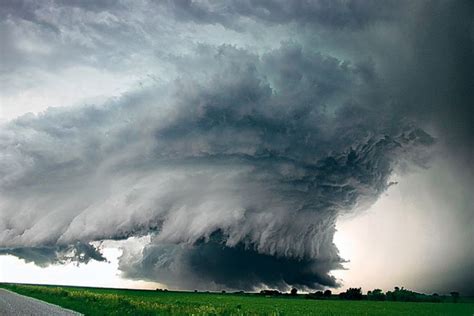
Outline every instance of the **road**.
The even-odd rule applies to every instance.
[[[81,315],[82,314],[72,311],[32,298],[21,295],[4,289],[0,289],[0,315],[5,316],[73,316]]]

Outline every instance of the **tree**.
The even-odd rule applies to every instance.
[[[431,301],[436,302],[441,302],[441,299],[438,293],[433,293],[432,296]]]
[[[323,294],[325,298],[326,297],[331,297],[332,294],[331,290],[327,289],[328,290],[325,290]]]
[[[400,287],[395,287],[394,291],[393,292],[389,291],[386,293],[386,299],[392,301],[403,301],[407,302],[422,301],[440,301],[438,300],[440,299],[435,296],[430,296],[405,289],[404,287],[398,288]]]
[[[297,291],[299,291],[295,288],[292,288],[290,292],[290,293],[292,296],[296,296],[297,295]]]
[[[317,291],[313,293],[308,293],[310,294],[306,295],[306,298],[311,299],[321,299],[323,296],[323,292],[321,291]]]
[[[382,291],[381,289],[375,289],[372,291],[368,291],[367,296],[367,298],[368,300],[381,301],[385,300],[385,295]]]
[[[321,297],[325,294],[321,291],[317,291],[312,294],[316,297]]]
[[[281,294],[278,290],[262,290],[261,289],[260,294],[268,296],[277,296]]]
[[[363,297],[361,288],[350,288],[344,292],[339,294],[340,298],[350,300],[361,300]]]
[[[451,294],[451,295],[453,299],[453,302],[457,303],[460,295],[459,292],[454,291],[449,293]]]

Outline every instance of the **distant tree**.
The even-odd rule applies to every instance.
[[[433,293],[432,296],[431,301],[434,302],[441,302],[441,299],[438,293]]]
[[[277,290],[262,290],[261,289],[260,294],[268,296],[277,296],[282,294]]]
[[[290,295],[295,296],[297,295],[297,291],[299,291],[295,288],[292,288],[290,292]]]
[[[400,296],[400,289],[397,285],[395,288],[394,286],[394,291],[388,291],[386,294],[387,301],[388,300],[395,301],[399,300]]]
[[[372,291],[368,291],[367,296],[367,298],[368,300],[381,301],[385,300],[385,295],[382,291],[381,289],[375,289]]]
[[[221,293],[224,294],[227,292],[224,290],[222,290]]]
[[[417,302],[441,302],[442,300],[440,296],[436,292],[432,295],[427,295],[422,293],[418,293],[404,288],[400,288],[396,287],[393,291],[389,291],[385,294],[386,300],[393,301]]]
[[[319,298],[322,297],[323,297],[324,293],[321,291],[317,291],[313,293],[314,296]]]
[[[321,299],[325,296],[324,295],[323,291],[315,291],[317,292],[310,293],[306,295],[306,298],[311,299]]]
[[[451,292],[450,293],[451,297],[452,295],[453,301],[453,302],[457,303],[459,299],[460,293],[455,291]]]
[[[344,292],[339,294],[340,298],[350,300],[361,300],[363,297],[361,288],[350,288]]]
[[[323,296],[326,297],[331,297],[332,293],[331,290],[328,289],[324,291]]]

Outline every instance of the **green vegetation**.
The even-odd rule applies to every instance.
[[[419,316],[428,315],[465,315],[472,316],[474,312],[474,302],[459,298],[459,303],[447,302],[408,302],[356,300],[352,301],[342,300],[337,296],[326,293],[325,299],[318,300],[308,299],[306,295],[283,295],[275,296],[254,294],[230,293],[202,293],[163,291],[149,291],[91,288],[52,286],[45,286],[10,284],[0,284],[4,288],[77,311],[87,315],[255,315],[415,315]]]

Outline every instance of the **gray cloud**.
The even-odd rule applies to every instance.
[[[29,2],[3,3],[2,14],[9,29],[1,35],[6,40],[2,70],[8,80],[11,69],[42,67],[48,71],[79,64],[118,72],[129,67],[140,70],[157,66],[166,68],[152,84],[100,105],[50,109],[37,115],[28,114],[0,126],[0,250],[40,264],[63,262],[63,252],[75,249],[75,260],[104,259],[89,242],[149,235],[151,239],[140,254],[123,254],[119,266],[129,278],[156,280],[178,288],[223,288],[254,289],[263,285],[282,288],[292,285],[310,288],[338,285],[330,273],[344,262],[332,241],[338,215],[365,209],[384,192],[395,169],[407,169],[413,165],[427,166],[434,143],[445,144],[444,152],[460,150],[459,156],[472,160],[472,133],[469,76],[461,67],[472,62],[466,56],[472,55],[472,23],[468,23],[470,4],[337,1],[292,2],[274,1],[189,2],[184,1],[145,4],[69,1],[40,6]],[[27,52],[17,42],[13,31],[34,30],[29,40],[51,39],[49,54]],[[414,29],[421,18],[428,26],[410,37],[404,33]],[[450,27],[443,29],[436,13],[444,12]],[[276,36],[260,42],[257,32]],[[395,45],[389,35],[402,40]],[[377,43],[368,49],[365,43]],[[444,105],[452,100],[453,108]]]
[[[170,286],[204,290],[218,290],[224,287],[233,289],[252,290],[259,286],[267,286],[285,289],[289,284],[305,288],[319,288],[323,286],[335,287],[337,283],[333,276],[328,276],[326,272],[342,267],[335,259],[329,260],[317,260],[306,258],[301,259],[283,256],[275,256],[259,252],[240,243],[232,247],[224,247],[225,238],[219,233],[214,233],[209,241],[200,241],[191,246],[178,246],[174,244],[165,244],[161,243],[148,245],[143,251],[141,261],[130,262],[122,259],[120,268],[126,272],[125,276],[131,278],[161,280]]]
[[[66,246],[49,246],[31,247],[9,248],[0,248],[0,255],[12,255],[22,259],[26,262],[32,262],[41,267],[45,267],[52,264],[63,264],[73,262],[78,264],[81,263],[87,263],[91,260],[102,261],[106,260],[97,248],[91,244],[78,242],[74,244]]]
[[[243,18],[248,18],[267,23],[278,24],[296,23],[301,24],[319,25],[334,28],[361,28],[381,20],[389,20],[398,14],[400,9],[399,2],[389,1],[382,2],[378,1],[328,1],[324,0],[314,1],[255,1],[251,0],[241,1],[229,1],[225,3],[218,1],[208,1],[198,2],[187,0],[180,1],[165,1],[160,4],[170,11],[177,19],[199,23],[218,23],[228,27],[235,27],[241,23]]]
[[[400,160],[417,161],[416,148],[430,145],[434,141],[429,135],[402,122],[395,122],[390,115],[381,118],[368,104],[379,98],[371,94],[374,82],[359,65],[352,65],[328,56],[307,52],[295,44],[284,44],[280,49],[258,56],[230,46],[202,47],[195,57],[206,70],[206,75],[178,79],[169,86],[142,91],[101,107],[85,107],[74,109],[52,109],[41,115],[20,117],[2,127],[2,236],[2,245],[11,248],[57,245],[62,247],[79,242],[123,238],[151,233],[155,236],[140,264],[145,271],[135,273],[150,278],[149,260],[157,270],[155,259],[177,254],[172,258],[186,273],[179,270],[169,282],[178,286],[190,286],[189,280],[198,280],[203,286],[211,282],[221,286],[251,288],[263,284],[282,287],[292,284],[314,287],[337,284],[327,273],[342,262],[332,241],[337,214],[371,204],[386,188],[391,171]],[[234,271],[235,277],[224,278],[226,261],[237,257],[247,264]],[[221,259],[222,271],[206,266],[217,254]],[[176,246],[162,254],[162,243]],[[219,242],[209,239],[218,232]],[[19,220],[29,214],[29,221]],[[183,277],[190,272],[195,278]]]

